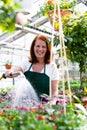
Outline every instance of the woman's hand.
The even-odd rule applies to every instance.
[[[16,67],[10,70],[5,72],[5,77],[8,78],[13,78],[18,76],[22,73],[20,72],[23,72],[21,67]]]
[[[16,77],[20,75],[20,72],[13,72],[15,73],[10,72],[6,72],[5,75],[6,78],[12,78]]]

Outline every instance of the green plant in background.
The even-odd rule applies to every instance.
[[[80,87],[80,80],[76,79],[71,79],[70,81],[70,85],[72,89],[77,88],[79,89]],[[61,89],[62,85],[62,81],[60,81],[59,84],[59,89]],[[68,88],[68,83],[65,79],[65,84],[67,90]]]
[[[4,63],[9,65],[12,64],[12,61],[8,60]]]
[[[53,0],[44,0],[44,1],[43,5],[41,5],[39,13],[40,13],[45,16],[48,16],[49,12],[54,10],[55,2],[57,1]],[[76,0],[68,1],[70,0],[61,0],[60,3],[60,8],[63,9],[73,9],[76,4]]]
[[[77,62],[79,65],[80,77],[81,85],[82,87],[82,77],[83,75],[81,74],[87,72],[87,12],[84,13],[79,15],[80,14],[76,14],[75,16],[65,20],[64,24],[63,25],[63,30],[65,38],[66,52],[67,57],[70,61],[71,59],[71,62]],[[58,35],[55,42],[55,46],[57,46],[59,43],[59,41],[56,41],[59,39]]]
[[[53,19],[55,19],[54,22],[54,30],[57,31],[59,30],[59,26],[58,19],[59,21],[58,10],[58,2],[55,0],[44,0],[44,3],[40,6],[40,10],[37,12],[37,16],[38,15],[42,16],[40,15],[47,16],[48,17],[48,21],[49,20],[51,25],[53,25]],[[61,17],[64,24],[65,19],[68,17],[69,18],[73,12],[74,7],[76,4],[76,0],[68,1],[70,0],[61,0],[60,3],[60,9]],[[56,4],[56,10],[54,15],[54,10]]]
[[[82,81],[82,85],[83,89],[85,87],[87,87],[87,76],[83,76]]]
[[[71,19],[67,19],[65,23],[63,28],[64,30],[65,40],[66,38],[65,43],[66,47],[67,46],[66,52],[67,54],[67,58],[68,58],[73,62],[77,62],[79,64],[80,72],[80,81],[82,81],[82,73],[87,71],[87,50],[86,52],[87,48],[87,12],[85,12],[85,13],[81,15],[77,15],[77,17],[72,17]]]
[[[4,87],[0,88],[0,109],[3,105],[3,108],[5,104],[5,107],[7,103],[8,105],[11,98],[11,92],[13,88],[14,87],[8,86],[10,87],[2,88]],[[3,102],[3,103],[2,104],[2,102]]]
[[[82,81],[83,94],[83,96],[86,96],[87,98],[87,76],[83,76]]]
[[[80,85],[80,80],[76,79],[71,79],[70,81],[70,85],[72,96],[73,97],[78,98],[76,99],[81,100],[82,97],[87,96],[87,78],[85,75],[82,79],[82,88]],[[58,85],[59,93],[59,94],[63,94],[62,81],[60,81]],[[70,94],[69,93],[68,87],[68,83],[66,80],[65,82],[64,85],[65,83],[65,87],[66,95]]]
[[[4,87],[0,88],[0,94],[3,94],[8,92],[13,89],[11,88],[13,87],[10,87],[2,88]]]
[[[70,86],[72,95],[74,95],[78,98],[79,98],[80,100],[83,95],[83,88],[80,88],[80,80],[75,79],[71,79],[70,82]],[[68,83],[65,79],[65,84],[64,82],[65,85],[66,93],[68,96],[69,91],[68,87]],[[59,87],[60,95],[63,91],[62,84],[62,81],[60,81],[58,87]]]
[[[2,32],[6,31],[9,32],[13,32],[11,31],[15,30],[15,25],[16,21],[15,17],[16,19],[16,13],[17,9],[21,8],[19,4],[18,3],[18,2],[13,1],[15,0],[0,0],[0,28]]]

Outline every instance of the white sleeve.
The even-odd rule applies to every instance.
[[[22,67],[23,72],[26,72],[28,70],[31,63],[27,60],[26,60],[22,61],[22,63],[20,65],[21,69]]]
[[[58,69],[55,63],[52,63],[51,66],[51,70],[52,68],[51,73],[51,77],[49,77],[53,80],[59,80],[59,76]]]
[[[47,64],[46,67],[46,73],[50,78],[52,80],[59,80],[59,75],[57,66],[53,61],[51,64]]]

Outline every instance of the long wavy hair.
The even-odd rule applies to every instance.
[[[37,35],[32,42],[30,49],[30,54],[29,61],[33,63],[37,63],[38,61],[38,60],[35,55],[34,51],[34,47],[36,42],[38,39],[42,40],[46,43],[47,51],[45,55],[44,62],[45,64],[49,64],[50,62],[50,50],[51,48],[49,43],[48,42],[48,37],[41,35]]]

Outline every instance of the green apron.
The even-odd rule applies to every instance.
[[[27,70],[24,74],[27,80],[29,81],[36,92],[39,98],[40,98],[41,93],[42,94],[46,94],[49,95],[49,77],[45,74],[45,70],[46,68],[44,65],[44,73],[40,73],[31,71],[30,70],[32,66],[32,63],[31,65],[28,70],[28,72]]]

